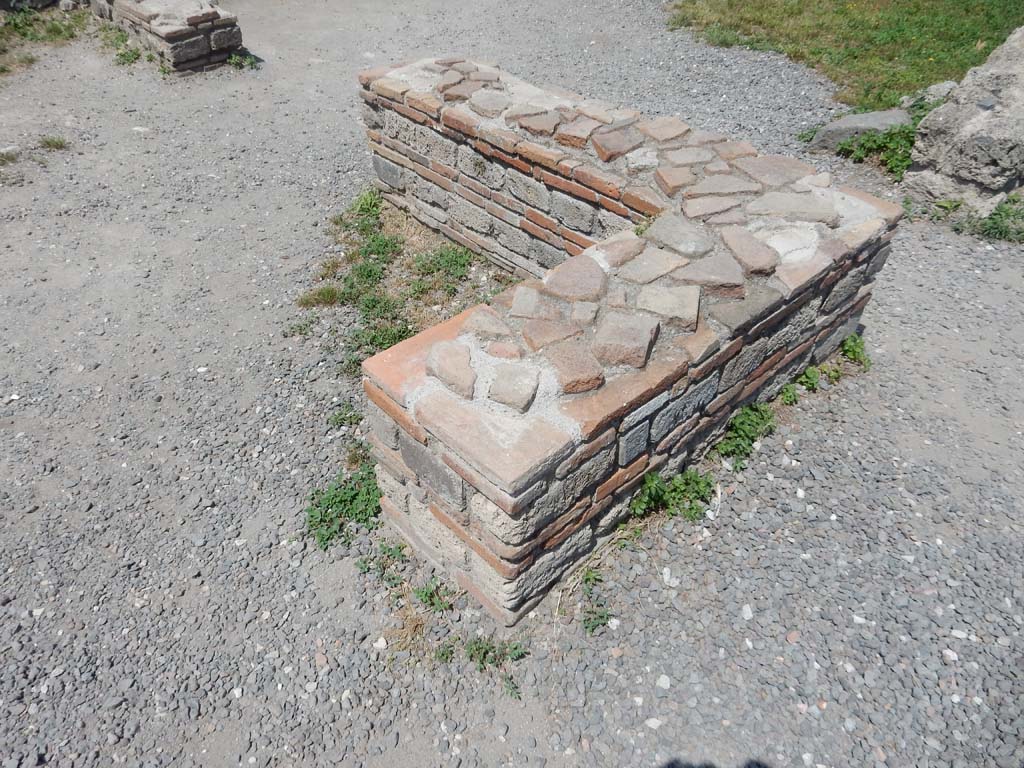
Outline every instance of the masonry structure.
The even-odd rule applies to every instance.
[[[242,46],[242,36],[236,16],[208,0],[92,0],[91,5],[94,14],[123,28],[139,46],[155,55],[169,68],[176,71],[202,70],[218,66]]]
[[[450,57],[380,68],[360,74],[374,164],[387,198],[446,235],[525,278],[507,291],[369,359],[362,365],[382,507],[390,523],[505,624],[515,623],[629,515],[628,500],[646,472],[676,473],[711,446],[738,407],[771,398],[804,367],[829,355],[855,328],[888,252],[901,207],[850,188],[835,187],[829,175],[793,158],[761,155],[749,143],[697,130],[675,117],[651,118],[559,90],[536,88],[490,65]]]

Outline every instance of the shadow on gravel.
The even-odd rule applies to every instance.
[[[701,763],[699,764],[687,762],[683,762],[673,759],[659,766],[659,768],[719,768],[714,763]],[[737,768],[772,768],[771,766],[758,760],[750,760]]]

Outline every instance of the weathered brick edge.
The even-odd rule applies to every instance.
[[[360,93],[365,105],[364,119],[379,185],[388,200],[446,236],[512,272],[537,276],[606,237],[670,206],[647,188],[630,186],[628,181],[559,151],[520,137],[515,131],[489,128],[477,130],[473,114],[460,105],[448,105],[432,95],[419,93],[397,101],[371,89],[372,80],[366,79]]]
[[[92,0],[91,5],[94,14],[123,28],[135,43],[159,57],[162,63],[179,72],[212,69],[224,63],[231,54],[242,46],[242,34],[235,15],[204,0],[196,0],[193,7],[165,3],[160,0]]]
[[[890,251],[891,230],[869,240],[790,297],[754,313],[724,341],[704,327],[686,339],[684,355],[653,361],[645,368],[616,379],[597,392],[591,417],[581,420],[581,434],[561,451],[528,488],[513,496],[495,485],[418,421],[413,412],[387,394],[382,387],[395,391],[396,380],[382,380],[378,367],[368,366],[363,384],[369,399],[369,422],[385,517],[412,545],[469,592],[498,620],[511,626],[536,605],[556,581],[611,534],[628,513],[628,501],[645,472],[656,470],[674,472],[700,457],[716,440],[735,411],[749,402],[770,400],[809,363],[824,360],[857,325],[875,279]],[[428,348],[440,339],[457,337],[467,312],[392,349],[394,360],[421,361]]]

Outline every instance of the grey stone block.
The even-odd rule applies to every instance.
[[[720,374],[716,371],[696,384],[691,386],[679,397],[668,404],[653,420],[651,432],[651,439],[657,441],[663,438],[673,429],[704,408],[717,394]]]
[[[405,172],[402,167],[378,155],[374,154],[372,158],[373,167],[379,179],[392,188],[398,190],[405,190]]]
[[[618,462],[620,466],[625,466],[631,463],[645,452],[650,434],[651,423],[645,420],[621,437],[618,444]]]
[[[241,29],[237,26],[231,26],[212,30],[210,36],[210,46],[212,50],[229,50],[239,48],[242,44],[242,36]]]
[[[551,193],[543,184],[516,171],[510,169],[506,172],[508,189],[512,195],[535,208],[544,211],[549,211]]]
[[[400,431],[398,437],[400,453],[404,462],[415,474],[420,483],[459,508],[463,508],[465,503],[465,489],[463,480],[455,473],[430,449]]]
[[[596,213],[594,208],[587,203],[576,199],[560,192],[551,192],[550,205],[550,212],[567,226],[579,232],[590,233],[594,227]]]

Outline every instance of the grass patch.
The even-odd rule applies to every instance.
[[[69,148],[70,144],[65,138],[58,136],[43,136],[39,142],[39,147],[48,151],[63,151]]]
[[[115,54],[115,63],[124,66],[131,65],[137,62],[141,57],[141,52],[139,49],[132,47],[126,47],[119,50]]]
[[[1014,243],[1024,243],[1024,197],[1019,193],[1012,193],[987,216],[983,218],[969,216],[953,224],[954,230],[992,240],[1006,241]]]
[[[309,506],[305,510],[308,529],[321,549],[326,549],[337,539],[347,544],[352,540],[356,526],[371,529],[375,528],[379,518],[381,493],[377,485],[373,464],[365,462],[349,476],[341,475],[325,489],[317,489],[311,494]]]
[[[741,470],[745,465],[745,461],[751,454],[757,441],[773,432],[775,428],[775,416],[769,405],[758,403],[745,406],[730,420],[725,435],[715,448],[720,457],[731,460],[735,470]]]
[[[0,75],[33,64],[38,58],[21,50],[26,46],[32,44],[60,44],[76,38],[88,25],[91,14],[87,9],[66,13],[53,9],[38,12],[30,9],[22,9],[6,15],[0,27]]]
[[[359,323],[347,330],[339,374],[357,376],[361,361],[470,306],[488,298],[473,278],[477,257],[467,249],[454,245],[431,232],[410,217],[388,205],[377,190],[369,189],[359,194],[346,212],[331,219],[335,235],[345,252],[345,257],[333,256],[324,261],[317,273],[318,284],[302,295],[297,302],[302,308],[348,306],[359,314]],[[484,269],[475,276],[490,279]]]
[[[837,97],[849,104],[868,110],[894,107],[902,96],[943,80],[960,80],[969,68],[979,65],[1017,27],[1024,24],[1024,3],[1001,0],[873,0],[857,3],[846,0],[759,0],[688,0],[675,6],[669,23],[672,28],[687,26],[698,30],[711,44],[744,46],[781,51],[791,58],[821,70],[841,87]]]
[[[691,522],[700,521],[705,515],[707,504],[711,498],[714,486],[714,478],[689,467],[683,473],[676,475],[667,481],[658,473],[648,473],[644,478],[642,486],[630,503],[631,510],[634,516],[646,516],[658,511],[664,511],[668,517],[680,516]]]

